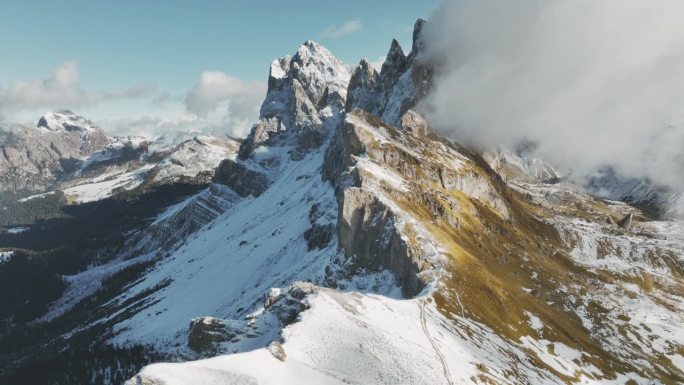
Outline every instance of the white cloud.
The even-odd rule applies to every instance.
[[[148,95],[153,92],[155,88],[153,84],[144,84],[125,89],[108,91],[88,91],[81,86],[78,61],[67,61],[56,68],[52,75],[48,78],[43,80],[16,80],[7,89],[0,87],[0,110],[12,112],[35,109],[76,108],[94,105],[104,101],[134,98]]]
[[[240,137],[244,136],[248,133],[251,126],[258,118],[260,106],[264,98],[267,86],[265,82],[247,82],[220,71],[206,71],[201,74],[199,81],[187,95],[185,99],[186,110],[201,118],[212,120],[221,119],[225,125],[224,132]]]
[[[193,114],[185,114],[184,113],[165,115],[164,117],[149,115],[132,118],[118,118],[102,119],[97,122],[108,134],[125,136],[132,135],[142,136],[150,138],[157,138],[162,142],[168,144],[176,144],[200,134],[207,135],[215,135],[220,136],[229,134],[226,129],[226,123],[222,116],[214,117],[199,117]]]
[[[586,173],[609,164],[625,175],[650,178],[656,182],[684,189],[681,170],[684,166],[684,88],[684,2],[673,0],[646,2],[638,0],[529,0],[512,2],[500,0],[457,0],[445,2],[434,12],[426,29],[429,57],[440,64],[434,83],[435,87],[425,106],[435,127],[457,140],[473,145],[489,146],[499,144],[513,146],[520,140],[537,141],[539,154],[562,166]]]
[[[359,18],[355,18],[346,21],[340,25],[332,25],[327,28],[322,34],[322,36],[332,38],[337,38],[349,35],[354,33],[362,29],[362,25]]]

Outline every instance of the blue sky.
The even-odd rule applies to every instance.
[[[419,17],[428,17],[438,1],[381,0],[377,1],[253,1],[109,0],[36,1],[32,0],[3,0],[0,6],[0,52],[4,53],[0,65],[0,104],[0,113],[8,120],[30,119],[41,110],[62,107],[72,108],[93,119],[134,118],[139,115],[181,115],[180,101],[197,83],[203,71],[219,71],[249,84],[266,81],[269,64],[274,58],[295,52],[298,46],[308,38],[318,41],[347,63],[354,64],[364,57],[374,61],[385,54],[392,38],[396,38],[409,50],[413,22]],[[54,71],[66,63],[67,82],[77,82],[72,77],[78,77],[78,92],[89,93],[72,98],[60,98],[64,106],[49,98],[38,102],[33,99],[16,98],[10,103],[5,99],[20,82],[28,83],[49,80]],[[179,105],[162,107],[164,100],[176,100]],[[35,94],[43,91],[37,84]]]

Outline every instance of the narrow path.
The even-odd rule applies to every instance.
[[[432,346],[435,353],[440,361],[443,368],[443,373],[448,384],[453,385],[451,378],[450,372],[445,358],[439,349],[436,342],[431,337],[427,328],[427,323],[425,315],[425,299],[421,299],[419,302],[421,324],[424,333],[426,337]]]

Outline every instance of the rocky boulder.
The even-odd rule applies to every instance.
[[[219,351],[219,344],[234,341],[243,334],[242,327],[235,325],[235,321],[230,321],[212,317],[200,317],[192,320],[189,326],[188,342],[188,346],[195,351],[199,353],[213,354]]]
[[[251,195],[255,196],[259,196],[268,188],[269,182],[267,177],[263,174],[248,168],[244,165],[231,159],[225,159],[219,165],[215,171],[213,179],[213,183],[219,183],[229,187],[238,194],[243,197]]]

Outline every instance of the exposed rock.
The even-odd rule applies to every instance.
[[[408,245],[402,238],[395,224],[395,216],[393,212],[370,192],[360,188],[351,187],[344,190],[340,204],[338,226],[338,236],[340,245],[348,256],[352,256],[359,267],[373,271],[383,269],[388,269],[396,275],[404,293],[410,296],[415,295],[423,289],[426,283],[420,278],[421,264]]]
[[[153,252],[161,253],[170,250],[198,230],[212,221],[240,200],[240,196],[228,187],[220,184],[211,184],[208,188],[186,201],[172,214],[159,219],[137,234],[128,242],[130,246],[125,253],[125,257],[129,258],[135,255],[140,255]]]
[[[278,133],[285,131],[286,129],[277,117],[273,117],[269,118],[260,119],[252,128],[246,139],[242,142],[237,156],[241,159],[246,159],[250,156],[254,149],[260,145],[265,145],[269,143],[271,139],[276,137]]]
[[[283,362],[285,361],[287,356],[285,352],[285,350],[282,344],[278,342],[275,341],[268,345],[267,349],[274,357]]]
[[[322,249],[328,246],[334,235],[335,227],[333,223],[320,223],[320,221],[330,220],[325,217],[325,213],[318,203],[311,206],[309,214],[309,220],[312,226],[304,232],[304,237],[307,242],[307,247],[309,251],[315,249]]]
[[[195,351],[199,353],[204,353],[213,354],[219,350],[218,344],[228,342],[243,334],[241,328],[231,324],[232,322],[212,317],[200,317],[192,320],[189,327],[188,342],[188,346]]]
[[[219,183],[229,187],[238,194],[243,197],[250,195],[259,196],[267,189],[269,184],[268,179],[265,175],[250,169],[242,164],[230,159],[227,159],[222,161],[216,170],[213,179],[214,183]]]
[[[267,95],[261,107],[259,120],[241,146],[239,153],[240,159],[247,159],[258,145],[277,144],[274,140],[279,137],[284,143],[290,141],[297,145],[300,153],[293,156],[298,159],[302,157],[301,153],[320,146],[325,136],[326,122],[337,114],[333,112],[344,110],[347,94],[347,88],[351,74],[349,68],[333,56],[327,49],[312,41],[307,41],[302,45],[294,56],[275,60],[271,65]],[[329,126],[335,126],[334,122]]]
[[[419,114],[413,110],[409,110],[401,117],[400,127],[405,130],[409,131],[415,134],[424,136],[429,134],[430,132],[427,121]]]
[[[419,18],[414,24],[414,28],[412,38],[412,50],[409,56],[412,61],[415,57],[417,55],[424,50],[425,46],[425,42],[423,34],[423,31],[427,21],[421,18]]]
[[[382,85],[384,89],[388,89],[393,86],[399,78],[406,70],[408,63],[407,58],[397,40],[393,39],[385,61],[382,66],[381,72],[382,80]]]
[[[627,230],[631,229],[633,218],[633,213],[631,212],[625,216],[617,222],[617,225],[621,228]]]
[[[274,314],[279,321],[285,326],[295,322],[300,312],[310,308],[305,297],[308,295],[317,293],[318,289],[313,283],[297,281],[288,287],[287,293],[278,292],[278,294],[272,290],[267,296],[265,303],[270,305],[266,308],[270,313]]]
[[[349,84],[346,104],[344,109],[348,112],[358,108],[368,111],[374,111],[378,100],[378,93],[380,92],[382,85],[380,81],[380,76],[368,61],[364,58],[355,69]]]
[[[269,308],[282,297],[282,292],[280,288],[271,288],[265,295],[264,304],[264,308],[267,309]]]
[[[332,224],[318,225],[320,224],[313,224],[311,228],[307,229],[304,234],[304,238],[305,238],[307,242],[307,246],[308,250],[318,249],[322,249],[328,246],[333,237],[334,233],[335,226]]]

